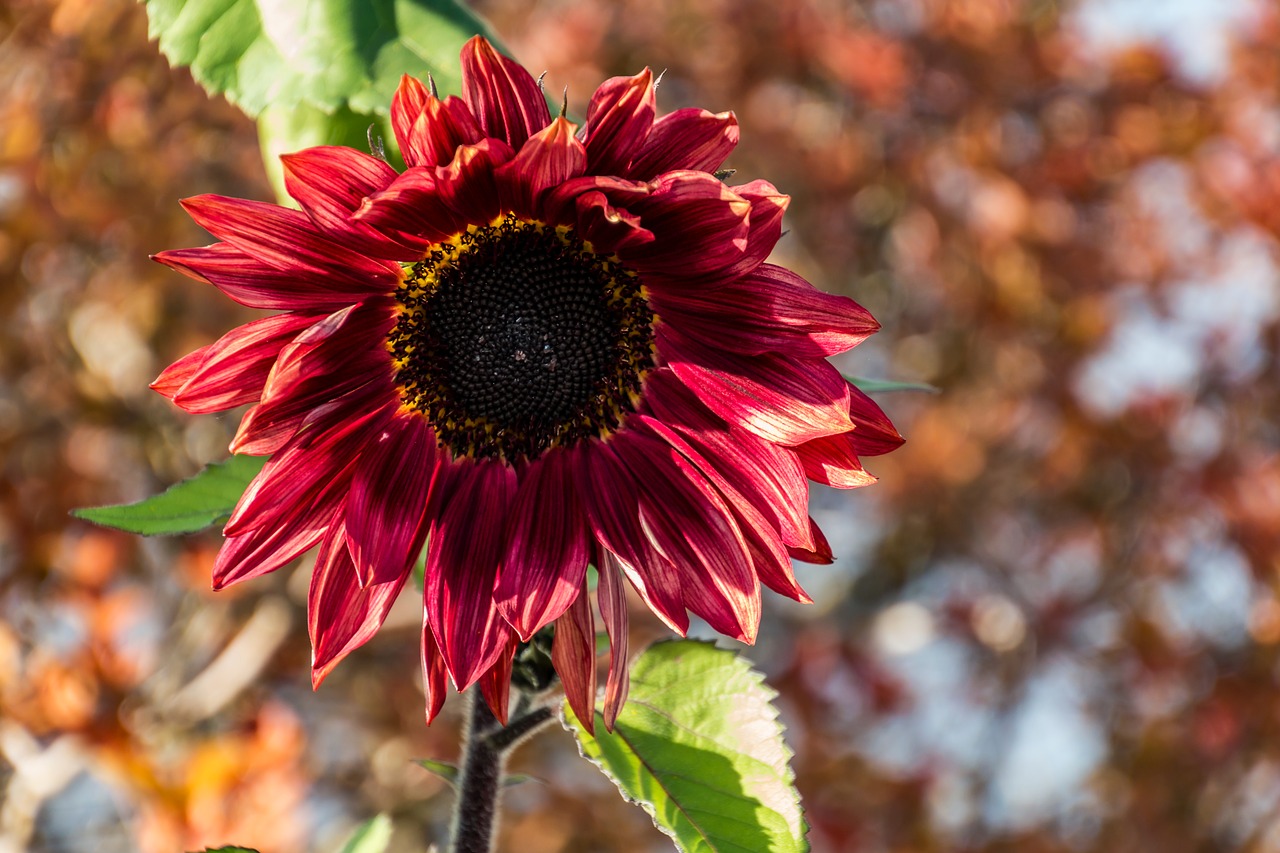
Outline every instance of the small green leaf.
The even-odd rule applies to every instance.
[[[542,782],[543,780],[527,774],[509,774],[503,777],[503,787],[512,787],[529,782]]]
[[[73,510],[71,515],[97,524],[143,535],[169,535],[195,532],[225,522],[249,483],[265,464],[267,458],[237,455],[223,462],[210,465],[198,474],[169,488],[164,492],[135,503]]]
[[[603,717],[597,710],[594,737],[586,731],[566,703],[563,713],[583,755],[601,768],[626,798],[643,806],[659,829],[674,839],[684,853],[802,853],[807,850],[806,829],[789,761],[791,755],[771,701],[775,694],[743,658],[707,643],[686,640],[659,643],[646,650],[632,665],[630,694],[611,735],[605,730]]]
[[[900,382],[859,377],[844,376],[846,379],[865,393],[891,392],[898,391],[911,391],[935,394],[941,390],[935,386],[925,383]]]
[[[340,853],[384,853],[390,842],[393,830],[393,822],[387,814],[379,814],[359,826],[341,849]]]
[[[429,772],[439,777],[451,785],[456,786],[460,773],[459,769],[454,765],[450,763],[431,759],[416,759],[415,762]]]
[[[460,774],[459,770],[455,765],[441,761],[429,759],[416,759],[415,763],[442,779],[452,786],[456,788]],[[535,777],[525,774],[509,774],[503,777],[503,787],[511,787],[531,781],[542,781]]]
[[[424,79],[430,72],[445,91],[457,91],[460,85],[459,50],[467,38],[478,33],[494,39],[486,23],[458,0],[309,0],[300,3],[277,0],[146,0],[150,34],[173,66],[190,66],[193,77],[211,93],[223,95],[253,117],[270,105],[286,108],[305,103],[329,113],[343,107],[359,113],[387,112],[391,96],[404,72]]]

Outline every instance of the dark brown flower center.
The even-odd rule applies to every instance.
[[[459,456],[533,459],[549,448],[612,432],[636,405],[645,373],[653,366],[653,319],[638,278],[615,259],[598,255],[569,228],[549,226],[508,215],[487,226],[473,226],[447,242],[435,245],[408,273],[396,296],[403,307],[388,342],[397,370],[396,381],[405,404],[430,419],[440,444]]]

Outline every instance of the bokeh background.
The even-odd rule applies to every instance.
[[[1280,14],[1267,0],[484,0],[476,3],[519,58],[581,110],[603,76],[663,68],[659,108],[735,109],[744,139],[729,163],[745,181],[764,176],[794,197],[780,261],[871,308],[885,330],[840,364],[855,375],[930,382],[941,392],[882,395],[909,444],[869,465],[881,482],[851,495],[814,487],[813,506],[840,559],[801,575],[818,603],[805,609],[771,598],[753,657],[778,691],[816,852],[1280,851],[1280,386],[1275,379],[1280,353]],[[209,242],[176,203],[202,191],[269,199],[252,122],[161,59],[134,0],[5,0],[0,13],[0,851],[174,851],[235,842],[277,853],[332,850],[357,822],[381,810],[395,817],[394,851],[422,851],[445,831],[450,792],[410,759],[454,757],[458,702],[426,729],[416,662],[417,605],[404,600],[380,635],[311,693],[303,609],[307,564],[213,595],[207,579],[218,536],[143,540],[69,520],[71,507],[141,498],[223,456],[237,417],[186,416],[145,387],[164,365],[250,316],[214,291],[148,262],[149,252]],[[669,851],[640,809],[624,804],[559,728],[523,747],[515,767],[540,778],[508,793],[503,851]],[[633,645],[663,632],[635,609]]]

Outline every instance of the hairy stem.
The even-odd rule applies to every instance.
[[[452,826],[452,853],[491,853],[497,826],[498,802],[504,772],[506,755],[491,744],[488,736],[501,727],[476,687],[467,691],[467,719],[463,740],[463,757]]]
[[[493,715],[477,687],[467,691],[468,710],[463,742],[463,757],[452,824],[452,853],[492,853],[496,835],[499,811],[499,797],[502,788],[507,757],[518,744],[554,718],[553,710],[547,706],[533,707],[522,701],[517,706],[517,713],[524,709],[523,715],[513,717],[504,728]]]

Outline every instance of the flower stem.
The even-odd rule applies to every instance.
[[[517,745],[553,718],[553,711],[547,706],[530,706],[522,699],[517,705],[517,713],[504,728],[494,716],[477,687],[467,691],[468,710],[463,742],[463,757],[452,824],[452,853],[492,853],[498,822],[498,799],[502,788],[507,757]]]

